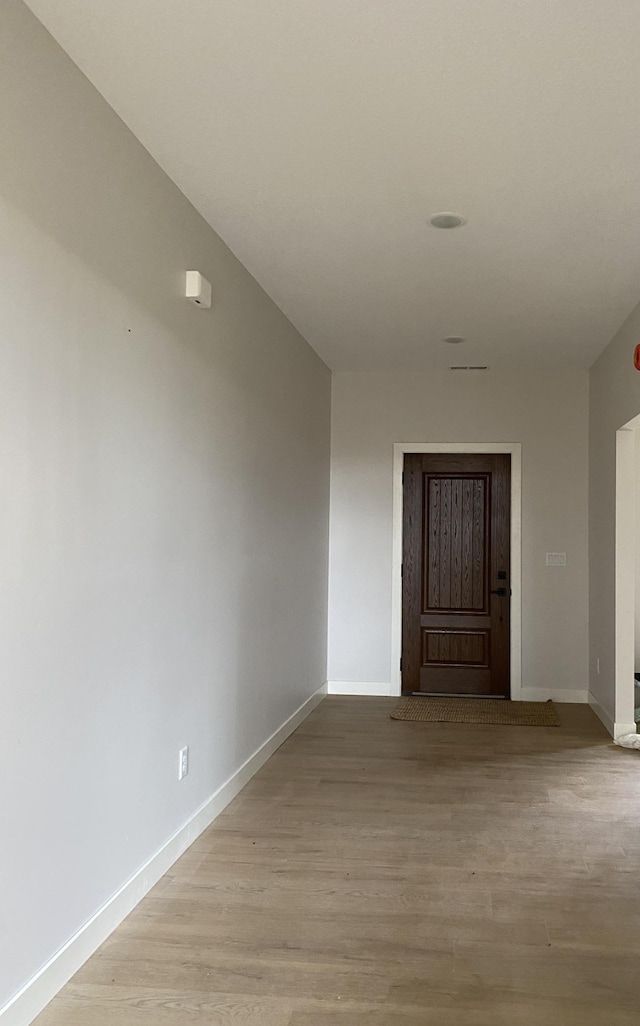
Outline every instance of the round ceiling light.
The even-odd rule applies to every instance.
[[[447,336],[442,339],[442,341],[448,344],[459,344],[464,342],[467,340],[463,337],[459,336]]]
[[[433,215],[429,218],[429,222],[433,227],[443,229],[453,229],[464,225],[468,222],[465,217],[457,213],[449,212],[440,212]]]

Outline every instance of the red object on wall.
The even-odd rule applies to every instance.
[[[638,344],[635,349],[634,354],[634,365],[637,370],[640,370],[640,344]]]

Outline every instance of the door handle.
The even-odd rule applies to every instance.
[[[505,587],[500,587],[492,591],[489,593],[504,597],[506,597],[507,593],[507,591]]]

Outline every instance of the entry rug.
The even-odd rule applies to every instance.
[[[553,702],[516,702],[475,698],[443,698],[418,696],[401,698],[390,714],[392,719],[420,722],[447,722],[534,726],[559,726],[559,718]]]

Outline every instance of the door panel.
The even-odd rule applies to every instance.
[[[487,554],[489,475],[474,477],[447,477],[427,473],[423,475],[424,485],[425,532],[424,545],[429,557],[423,561],[426,578],[423,590],[423,612],[461,611],[488,612],[489,599]]]
[[[406,454],[404,477],[403,573],[403,646],[402,669],[403,693],[466,694],[509,697],[509,627],[510,457],[506,455],[452,455]],[[495,594],[501,586],[505,595]]]
[[[422,628],[423,648],[422,663],[426,665],[433,663],[488,666],[489,662],[489,631],[462,631]]]

